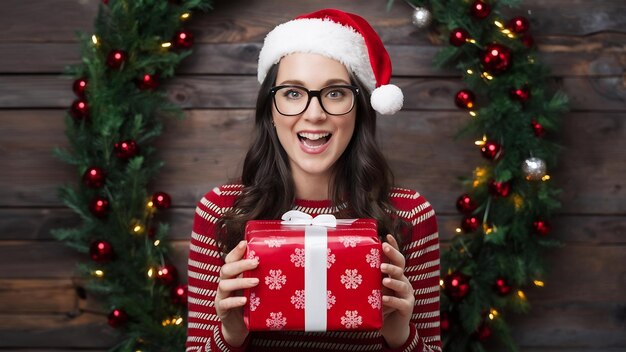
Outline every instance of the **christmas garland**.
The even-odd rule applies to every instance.
[[[82,64],[68,69],[75,79],[73,89],[77,96],[66,118],[66,131],[71,147],[70,151],[55,149],[58,158],[77,167],[80,186],[66,185],[60,189],[61,200],[84,219],[80,228],[54,230],[55,237],[91,257],[92,261],[79,264],[79,271],[89,292],[99,295],[108,309],[108,324],[123,331],[124,337],[113,351],[174,351],[184,349],[186,306],[186,286],[178,284],[176,269],[170,262],[167,241],[168,224],[155,221],[159,211],[171,207],[170,196],[165,192],[148,193],[148,183],[162,166],[151,144],[162,131],[161,119],[167,115],[181,116],[180,108],[168,102],[163,92],[157,89],[161,80],[173,76],[176,65],[189,54],[193,36],[179,27],[193,9],[209,9],[209,0],[153,1],[103,0],[96,21],[94,35],[80,34]],[[464,216],[459,232],[442,256],[441,326],[445,351],[484,351],[483,344],[494,334],[511,350],[516,350],[504,319],[505,311],[524,312],[529,306],[522,289],[532,284],[542,286],[545,266],[540,255],[544,248],[556,246],[559,242],[547,238],[551,213],[560,206],[558,194],[545,170],[555,167],[558,147],[547,138],[558,130],[558,115],[565,110],[567,97],[560,93],[550,96],[545,90],[547,69],[535,62],[533,39],[527,32],[529,25],[524,17],[515,17],[504,23],[499,14],[499,6],[515,6],[519,1],[416,0],[404,0],[414,7],[413,22],[419,27],[426,28],[434,17],[449,38],[450,46],[441,50],[436,59],[437,66],[453,66],[459,68],[468,87],[455,95],[455,104],[472,116],[466,128],[460,133],[478,136],[477,144],[488,163],[476,169],[472,178],[463,179],[468,191],[457,200],[457,207]]]
[[[93,35],[80,34],[82,64],[69,68],[67,72],[75,78],[73,89],[77,97],[65,119],[67,136],[71,147],[70,151],[55,149],[55,155],[65,162],[75,166],[82,181],[78,186],[67,185],[60,188],[60,198],[83,219],[79,228],[53,230],[54,236],[82,253],[88,253],[92,261],[79,264],[78,270],[85,281],[87,292],[98,296],[107,310],[109,325],[122,331],[124,336],[112,351],[184,351],[187,287],[178,282],[176,269],[170,262],[170,249],[166,241],[168,224],[157,221],[157,213],[171,206],[170,196],[163,191],[148,195],[148,184],[164,163],[156,158],[152,143],[162,130],[162,119],[166,116],[182,116],[180,109],[167,101],[165,93],[157,89],[162,79],[172,77],[176,66],[189,54],[193,41],[191,33],[181,28],[181,23],[188,19],[192,10],[209,8],[209,0],[162,1],[103,0],[98,12]]]
[[[547,237],[551,229],[548,221],[553,211],[561,206],[557,198],[561,190],[554,188],[547,171],[555,166],[559,146],[548,139],[558,131],[558,116],[566,109],[567,99],[563,93],[547,93],[548,70],[536,62],[534,41],[529,32],[529,21],[523,17],[513,17],[506,22],[499,13],[500,6],[518,6],[519,0],[484,1],[480,0],[405,0],[414,10],[412,20],[417,27],[426,28],[434,17],[449,45],[441,50],[435,60],[437,67],[454,67],[461,70],[467,89],[461,90],[454,95],[455,105],[470,114],[469,123],[458,135],[471,135],[478,139],[475,143],[488,163],[475,169],[472,178],[462,178],[467,191],[458,198],[456,207],[464,217],[449,247],[442,252],[441,271],[441,330],[445,351],[485,351],[485,344],[495,335],[509,351],[517,351],[504,318],[507,311],[524,312],[530,308],[523,289],[531,285],[542,287],[546,268],[541,256],[543,249],[558,246],[559,242]]]

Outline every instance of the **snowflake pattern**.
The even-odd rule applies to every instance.
[[[281,245],[286,243],[286,239],[282,238],[277,238],[275,237],[270,239],[264,240],[264,243],[268,245],[268,247],[272,248],[276,248],[281,247]]]
[[[339,242],[340,240],[346,248],[349,247],[356,247],[356,245],[362,240],[357,236],[340,236],[339,238]]]
[[[270,314],[270,318],[266,319],[266,326],[272,330],[279,330],[283,329],[286,325],[286,317],[283,317],[282,312],[276,312],[278,313],[271,312]]]
[[[358,274],[358,269],[346,269],[345,274],[347,275],[341,275],[341,283],[344,284],[346,289],[356,289],[362,282],[362,275]]]
[[[287,279],[286,275],[282,275],[282,270],[278,269],[279,270],[270,270],[269,273],[270,275],[265,277],[265,284],[269,286],[269,289],[273,290],[277,290],[281,289],[284,284],[285,284]]]
[[[246,259],[257,259],[255,260],[259,261],[259,257],[257,256],[255,251],[253,250],[249,250],[247,254]]]
[[[250,309],[251,311],[255,311],[260,304],[260,297],[256,296],[256,294],[255,293],[251,293],[250,296]]]
[[[291,262],[294,263],[295,267],[304,267],[305,263],[305,250],[300,248],[295,248],[294,254],[291,254],[290,257]]]
[[[375,268],[380,268],[381,260],[380,252],[378,249],[372,248],[369,254],[366,254],[366,260],[370,265],[370,267]]]
[[[335,258],[335,254],[332,254],[330,248],[327,248],[327,269],[330,269],[332,265],[333,264],[334,264],[336,260]]]
[[[341,324],[347,329],[354,329],[359,327],[362,323],[362,317],[358,315],[358,311],[354,310],[350,311],[346,310],[345,315],[341,317]]]
[[[381,291],[379,290],[372,290],[372,294],[368,296],[368,302],[374,310],[375,309],[381,309]]]
[[[329,311],[336,302],[336,298],[329,289],[327,292],[327,308]]]
[[[297,309],[304,309],[305,307],[305,303],[304,290],[296,290],[294,295],[292,296],[291,297],[291,302],[295,307]]]

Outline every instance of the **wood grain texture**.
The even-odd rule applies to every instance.
[[[257,97],[259,84],[254,76],[210,75],[193,76],[182,75],[164,85],[170,100],[187,109],[253,108]],[[0,76],[0,108],[69,108],[75,98],[71,90],[72,81],[69,77],[56,75],[34,75]],[[575,77],[555,78],[549,83],[555,88],[561,89],[570,97],[570,107],[572,111],[624,111],[626,107],[626,84],[620,76],[601,76],[599,77]],[[415,78],[396,78],[392,81],[401,88],[405,96],[404,111],[413,110],[456,110],[451,96],[466,86],[458,79],[440,77],[417,77]]]
[[[454,202],[463,190],[455,177],[471,175],[472,167],[484,163],[477,150],[472,147],[473,139],[465,137],[454,142],[453,136],[469,117],[464,113],[453,111],[426,111],[422,112],[402,112],[395,118],[380,118],[380,143],[395,173],[397,183],[421,191],[439,212],[454,213]],[[176,206],[192,207],[206,191],[237,176],[251,137],[252,110],[191,110],[185,120],[166,120],[165,131],[156,144],[165,165],[154,184],[155,189],[165,190],[172,195]],[[622,175],[626,173],[626,164],[615,160],[625,160],[626,132],[623,113],[569,113],[563,126],[561,141],[565,148],[554,176],[556,181],[564,189],[562,213],[623,214],[626,210],[626,186]],[[7,167],[0,175],[0,206],[62,206],[56,194],[60,184],[77,182],[76,170],[52,157],[52,147],[68,147],[63,131],[63,112],[55,110],[0,110],[0,123],[3,127],[0,146],[5,152],[0,155],[0,162]]]
[[[451,95],[463,87],[457,71],[432,68],[431,61],[441,44],[437,29],[421,30],[410,24],[410,9],[400,0],[387,13],[385,1],[322,0],[306,1],[266,0],[216,2],[214,12],[195,15],[185,26],[195,33],[195,53],[178,68],[180,75],[166,86],[168,98],[186,108],[187,119],[166,122],[165,131],[155,145],[166,164],[152,187],[172,194],[174,207],[157,215],[160,220],[170,224],[174,261],[184,280],[190,232],[196,203],[211,188],[237,176],[249,141],[258,84],[255,78],[257,57],[263,37],[272,27],[300,13],[331,6],[358,13],[372,22],[387,46],[394,64],[394,81],[405,90],[405,110],[394,118],[379,118],[379,140],[401,185],[419,190],[435,206],[443,248],[449,243],[460,220],[453,203],[463,191],[455,177],[470,175],[472,168],[483,163],[471,137],[451,139],[469,117],[453,106]],[[619,352],[626,350],[626,267],[621,264],[626,256],[626,162],[626,82],[626,2],[619,0],[524,0],[520,7],[505,14],[528,16],[538,49],[537,60],[551,67],[551,87],[561,88],[570,96],[572,112],[564,115],[560,141],[565,147],[557,170],[550,170],[553,179],[563,190],[563,207],[553,219],[552,237],[562,240],[565,247],[544,253],[551,270],[545,278],[546,288],[525,290],[533,308],[528,315],[507,316],[515,338],[524,352]],[[37,0],[5,0],[0,15],[0,161],[0,307],[0,351],[41,352],[79,351],[103,352],[116,342],[116,331],[106,324],[106,309],[94,295],[79,296],[83,281],[75,276],[76,263],[89,259],[53,239],[51,229],[77,226],[81,220],[57,199],[57,188],[63,183],[76,184],[80,176],[75,169],[53,158],[52,147],[67,147],[63,118],[74,97],[71,91],[72,79],[62,76],[63,66],[80,62],[76,31],[90,33],[100,0],[56,0],[53,5]],[[505,352],[500,345],[489,351]]]
[[[538,46],[537,60],[550,67],[552,75],[560,77],[579,76],[602,76],[623,74],[626,63],[626,48],[622,44],[626,39],[626,35],[619,33],[596,33],[583,38],[562,36],[540,37],[535,39]],[[78,43],[4,43],[0,41],[0,52],[6,53],[0,57],[0,72],[15,74],[44,73],[62,73],[64,67],[80,63],[79,47]],[[182,74],[221,74],[239,74],[255,75],[261,42],[250,42],[248,43],[199,43],[194,46],[194,54],[187,58],[177,71]],[[441,47],[430,44],[419,44],[418,43],[386,45],[393,63],[393,74],[399,76],[433,76],[458,77],[458,71],[451,69],[439,69],[432,66],[433,58]]]

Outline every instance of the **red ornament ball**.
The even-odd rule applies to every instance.
[[[449,39],[449,43],[454,46],[460,46],[466,43],[466,42],[469,37],[469,33],[464,29],[460,28],[456,28],[451,31]]]
[[[151,90],[155,89],[159,86],[159,82],[158,75],[154,74],[153,75],[149,74],[144,74],[141,78],[137,80],[137,87],[142,90]]]
[[[500,296],[504,296],[511,292],[512,287],[510,286],[505,278],[499,277],[501,278],[497,278],[494,287],[497,292]]]
[[[550,233],[551,229],[551,226],[547,221],[543,220],[537,220],[533,222],[533,229],[535,233],[542,236],[546,236]]]
[[[484,158],[485,158],[489,160],[495,160],[499,158],[502,154],[503,153],[502,148],[499,144],[493,141],[488,140],[485,143],[481,148],[481,152]]]
[[[169,286],[177,282],[178,277],[176,268],[170,264],[166,264],[158,269],[156,278],[161,284],[165,286]]]
[[[473,2],[470,8],[470,12],[472,16],[478,19],[483,19],[489,16],[491,12],[491,7],[488,3],[478,0]]]
[[[102,218],[106,217],[109,212],[110,208],[109,202],[106,198],[98,196],[91,201],[89,205],[89,209],[92,214],[98,218]]]
[[[476,331],[472,336],[476,339],[482,342],[485,342],[490,337],[492,333],[491,329],[484,323],[480,325]]]
[[[491,180],[491,181],[488,186],[489,191],[491,195],[495,197],[498,196],[503,197],[507,197],[510,193],[510,182],[506,181],[507,182],[496,182],[495,180]]]
[[[461,301],[469,292],[470,287],[469,282],[470,278],[467,276],[459,272],[454,272],[447,275],[444,279],[444,291],[452,301],[457,302]]]
[[[531,96],[531,92],[529,88],[527,87],[523,87],[521,88],[513,89],[510,91],[510,95],[512,99],[523,103],[527,101]]]
[[[531,122],[531,126],[536,137],[542,137],[545,133],[545,131],[542,125],[534,119],[532,119]]]
[[[534,38],[529,34],[524,34],[520,39],[523,45],[527,48],[532,48],[534,45]]]
[[[108,316],[108,323],[111,327],[116,328],[123,326],[127,321],[128,317],[127,313],[123,310],[119,309],[113,309]]]
[[[447,312],[441,312],[440,319],[440,328],[442,332],[446,332],[449,331],[451,323]]]
[[[175,33],[173,41],[175,47],[183,49],[187,49],[191,47],[193,44],[193,36],[191,32],[184,30],[180,30]]]
[[[73,84],[72,88],[75,94],[80,98],[85,98],[85,94],[87,86],[87,82],[86,78],[80,78],[76,80],[75,80]]]
[[[70,109],[70,114],[76,121],[85,120],[89,118],[89,107],[85,99],[79,99],[74,101]]]
[[[170,195],[164,192],[156,192],[152,197],[152,201],[155,207],[159,209],[166,209],[170,207],[171,205],[171,199]]]
[[[462,213],[467,214],[472,212],[476,209],[478,205],[474,202],[469,195],[470,194],[463,194],[457,199],[456,206],[458,211]]]
[[[114,255],[113,248],[109,242],[102,240],[95,240],[90,246],[90,256],[93,261],[100,263],[104,263],[108,262],[113,259]]]
[[[503,45],[497,43],[493,43],[488,45],[482,55],[481,62],[485,70],[491,73],[496,74],[502,73],[510,68],[512,61],[511,52],[509,48]]]
[[[127,140],[118,142],[114,145],[114,149],[117,157],[121,159],[128,159],[135,156],[138,151],[138,147],[134,140]]]
[[[109,53],[107,57],[106,64],[109,68],[114,69],[118,69],[126,62],[128,58],[128,54],[125,51],[121,50],[114,50]]]
[[[475,232],[481,225],[482,221],[478,217],[474,216],[468,216],[470,217],[466,217],[462,220],[461,227],[464,233],[468,233]]]
[[[470,110],[476,108],[475,99],[476,99],[474,94],[472,91],[465,89],[458,91],[455,95],[455,100],[454,98],[455,105],[461,109]]]
[[[171,295],[172,301],[175,304],[183,306],[187,305],[188,290],[188,286],[186,285],[179,285],[174,287],[171,291]]]
[[[98,167],[89,167],[83,175],[83,181],[88,187],[93,188],[99,188],[103,186],[105,182],[106,178],[106,172],[102,169]]]
[[[519,16],[520,17],[515,17],[510,20],[507,25],[507,27],[511,32],[518,33],[524,33],[528,31],[530,26],[529,22],[526,18]]]

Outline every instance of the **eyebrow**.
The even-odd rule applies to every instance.
[[[330,79],[326,81],[323,85],[325,87],[329,85],[338,84],[350,85],[351,83],[339,78],[333,78],[335,79]],[[288,80],[284,81],[277,85],[293,85],[306,86],[306,85],[303,81],[297,80]]]

